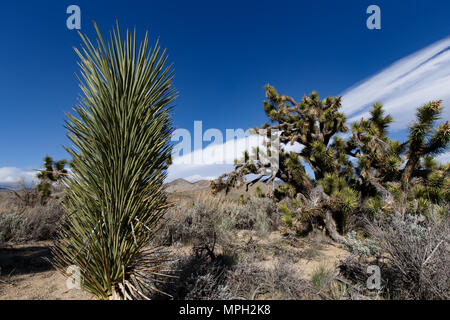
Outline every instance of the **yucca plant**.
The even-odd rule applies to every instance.
[[[176,93],[173,87],[173,68],[167,65],[166,51],[160,49],[158,42],[151,49],[147,32],[141,44],[136,45],[136,30],[127,33],[123,40],[119,27],[111,32],[109,41],[105,42],[96,24],[94,23],[98,38],[95,44],[80,33],[82,44],[81,50],[75,49],[80,61],[80,85],[82,92],[79,105],[74,108],[75,115],[69,113],[66,127],[72,146],[65,148],[73,158],[71,165],[73,174],[65,180],[67,186],[65,205],[67,220],[54,249],[54,265],[63,272],[70,266],[74,265],[79,268],[84,289],[101,299],[130,299],[147,298],[152,292],[148,289],[158,290],[153,284],[160,275],[168,275],[163,269],[168,257],[148,245],[160,225],[159,221],[168,205],[161,187],[166,174],[171,147],[169,140],[173,131],[171,116],[172,106]]]

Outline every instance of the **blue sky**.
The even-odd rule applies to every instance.
[[[153,40],[160,36],[162,46],[166,47],[176,70],[175,86],[179,92],[174,115],[176,127],[192,130],[194,120],[202,120],[204,129],[248,128],[266,122],[262,107],[264,83],[272,83],[280,92],[298,99],[316,89],[321,96],[344,94],[344,109],[348,111],[350,118],[364,113],[370,98],[387,100],[392,106],[390,111],[401,119],[395,126],[394,136],[401,137],[416,107],[431,94],[437,94],[431,88],[443,86],[438,93],[450,98],[449,89],[445,90],[450,70],[448,38],[450,34],[450,1],[381,1],[377,0],[315,1],[191,1],[10,1],[3,3],[0,12],[0,35],[2,42],[0,53],[0,184],[7,184],[21,174],[39,166],[46,152],[57,159],[67,156],[61,145],[68,144],[63,127],[65,116],[77,102],[79,91],[75,74],[78,70],[73,46],[79,46],[81,42],[76,32],[66,28],[66,8],[73,3],[81,7],[81,31],[94,38],[92,20],[96,20],[104,33],[110,30],[117,18],[122,28],[136,28],[141,36],[148,29]],[[381,9],[381,30],[367,30],[366,25],[366,7],[376,3]],[[192,176],[193,172],[174,171],[173,176]],[[215,176],[218,169],[204,172],[202,176]],[[380,78],[393,80],[387,82],[373,77],[383,71]],[[444,99],[447,119],[450,103]],[[407,79],[407,75],[413,77],[404,83],[398,79]],[[389,69],[395,62],[398,69]],[[394,82],[394,88],[386,90]]]

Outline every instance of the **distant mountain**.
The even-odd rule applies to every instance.
[[[184,179],[180,178],[164,184],[170,200],[189,199],[195,201],[196,198],[206,197],[211,194],[209,189],[210,181],[206,180],[202,180],[195,182],[190,182]],[[269,185],[259,182],[249,187],[248,191],[246,191],[245,185],[237,188],[231,188],[226,195],[225,191],[221,191],[220,194],[231,200],[239,200],[241,196],[247,197],[255,195],[256,189],[259,187],[263,193],[267,194],[272,192],[273,188],[282,183],[277,180],[274,183]]]
[[[179,192],[195,191],[203,189],[207,189],[209,186],[209,181],[207,180],[202,180],[195,182],[192,183],[184,179],[180,178],[171,182],[164,184],[165,188],[166,191],[170,193]]]

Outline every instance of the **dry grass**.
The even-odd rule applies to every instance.
[[[46,205],[41,205],[38,196],[34,190],[25,190],[15,192],[9,191],[1,192],[0,207],[0,243],[11,242],[37,241],[54,239],[57,229],[61,222],[63,215],[63,211],[61,205],[61,199],[55,198],[51,198]]]
[[[169,292],[175,299],[315,299],[324,297],[315,293],[309,276],[322,259],[331,259],[331,265],[335,264],[344,251],[333,246],[328,239],[320,234],[313,234],[309,237],[301,239],[290,234],[283,234],[278,230],[280,225],[279,213],[270,199],[251,198],[244,203],[227,199],[207,196],[193,200],[189,198],[179,201],[170,211],[166,217],[166,223],[157,240],[159,244],[175,246],[179,260],[173,267],[178,277],[162,287],[165,292]],[[179,251],[187,247],[191,248],[189,253],[180,256]]]
[[[398,214],[394,214],[386,218],[376,221],[366,221],[368,233],[371,239],[378,247],[378,253],[373,256],[362,256],[355,254],[342,261],[340,268],[341,274],[351,281],[354,286],[359,288],[360,293],[381,296],[386,299],[442,299],[446,300],[450,298],[450,280],[448,276],[450,272],[449,249],[450,220],[446,217],[402,216]],[[371,291],[366,288],[367,270],[368,265],[377,265],[381,271],[381,289],[376,292]]]
[[[177,277],[164,284],[158,284],[159,288],[168,293],[175,299],[316,299],[325,297],[318,295],[310,279],[314,269],[324,258],[336,261],[342,252],[332,246],[328,239],[319,234],[313,234],[307,238],[299,238],[279,231],[280,221],[278,212],[270,199],[252,198],[243,204],[238,201],[218,197],[204,196],[193,199],[189,197],[180,200],[171,208],[165,218],[166,222],[155,242],[173,251],[177,261],[171,265],[171,270]],[[27,241],[34,238],[52,238],[51,233],[38,229],[37,225],[48,225],[56,226],[60,217],[60,200],[53,199],[45,206],[41,206],[38,201],[21,213],[19,199],[12,194],[9,199],[16,209],[6,215],[3,211],[0,216],[13,215],[17,221],[26,221],[21,228],[14,225],[9,241]],[[32,269],[34,280],[28,284],[36,292],[40,291],[35,286],[44,286],[43,291],[50,291]],[[16,275],[16,284],[19,288],[24,280]],[[49,273],[56,272],[50,267],[39,274]],[[61,293],[61,298],[71,298],[67,293]],[[15,296],[11,286],[8,295]],[[155,295],[155,300],[168,297]],[[26,215],[27,219],[21,219]]]

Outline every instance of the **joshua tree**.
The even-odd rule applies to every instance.
[[[409,127],[409,137],[407,143],[408,149],[406,153],[406,163],[401,176],[401,185],[404,192],[407,193],[409,189],[411,178],[415,176],[421,176],[421,171],[417,172],[416,170],[424,156],[431,155],[436,155],[443,152],[448,148],[450,141],[450,126],[447,120],[435,129],[434,128],[435,122],[442,116],[442,101],[438,100],[426,104],[417,110],[416,121]]]
[[[322,185],[316,186],[315,181],[325,178],[329,174],[342,177],[346,184],[352,177],[352,166],[346,155],[344,142],[336,134],[347,132],[346,119],[344,114],[339,112],[341,105],[341,98],[329,97],[321,101],[316,91],[305,97],[298,103],[291,97],[279,94],[272,86],[266,85],[265,89],[267,99],[264,103],[264,111],[274,125],[264,124],[261,129],[280,131],[280,145],[299,143],[303,149],[299,152],[288,152],[280,149],[279,158],[279,167],[267,174],[267,164],[259,161],[250,161],[247,152],[243,160],[237,163],[233,172],[221,176],[211,183],[211,189],[215,192],[237,186],[244,182],[249,186],[259,181],[272,182],[276,177],[286,183],[276,188],[275,194],[279,197],[290,196],[300,197],[304,204],[314,207],[314,211],[321,216],[331,236],[336,240],[340,239],[330,207],[331,197],[324,192]],[[246,183],[245,176],[249,174],[258,174],[257,178]],[[307,166],[314,172],[314,177],[310,177],[305,170]],[[259,134],[259,128],[254,128],[255,132]]]
[[[265,165],[257,161],[249,161],[248,154],[244,155],[244,159],[236,164],[236,168],[240,170],[242,174],[261,174],[258,178],[251,181],[246,185],[250,185],[260,181],[271,181],[276,178],[283,180],[298,192],[309,192],[313,186],[313,179],[306,174],[305,165],[309,166],[314,173],[314,179],[321,179],[328,173],[340,174],[347,177],[351,172],[351,164],[345,156],[344,143],[334,135],[347,132],[346,119],[344,114],[337,112],[341,106],[339,98],[329,97],[322,101],[319,98],[315,91],[309,96],[305,96],[299,104],[291,97],[281,95],[270,85],[265,86],[267,100],[264,103],[264,109],[266,114],[275,125],[263,124],[262,129],[280,131],[280,143],[284,145],[298,143],[304,147],[299,153],[280,150],[279,169],[273,171],[269,179],[262,169]],[[213,183],[212,187],[218,191],[226,187],[232,186],[241,181],[235,171],[234,174],[226,174],[214,182],[217,186]],[[259,134],[259,128],[254,128],[255,132]]]
[[[80,59],[82,95],[80,105],[74,108],[75,115],[69,114],[66,127],[73,146],[66,149],[73,158],[72,165],[73,175],[67,178],[67,200],[64,207],[67,213],[67,227],[62,230],[55,251],[55,265],[65,273],[67,266],[74,265],[80,269],[84,288],[101,299],[126,298],[148,298],[148,289],[155,289],[152,285],[155,277],[163,273],[162,266],[168,257],[147,246],[159,226],[159,220],[164,213],[167,205],[162,185],[166,174],[167,164],[171,151],[170,138],[173,131],[170,114],[175,95],[172,83],[173,73],[171,66],[167,66],[167,56],[157,43],[150,49],[148,33],[140,44],[136,44],[136,33],[127,32],[123,40],[119,28],[111,33],[109,42],[105,42],[95,23],[98,39],[95,46],[87,37],[80,34],[85,46],[80,50],[75,49]]]
[[[66,163],[67,165],[67,160],[63,159],[58,161],[54,161],[50,156],[46,155],[44,159],[43,165],[44,169],[39,171],[36,176],[40,181],[36,188],[40,195],[41,199],[41,204],[45,204],[51,195],[52,191],[52,184],[61,182],[68,172],[65,168]]]
[[[355,169],[356,178],[355,185],[360,191],[363,198],[377,194],[381,195],[387,202],[391,202],[393,199],[391,195],[385,188],[387,182],[398,180],[398,171],[401,164],[401,153],[405,150],[405,145],[388,138],[387,133],[388,126],[393,120],[389,114],[385,116],[383,108],[380,103],[376,103],[370,112],[370,116],[368,120],[362,119],[358,122],[352,124],[352,136],[346,143],[346,151],[349,156],[357,159],[357,165]]]
[[[435,129],[435,123],[442,113],[441,101],[433,101],[417,109],[416,119],[409,128],[409,136],[407,141],[403,143],[388,139],[387,134],[388,125],[393,121],[390,116],[384,116],[384,111],[381,104],[375,104],[368,120],[361,119],[359,123],[353,123],[353,134],[346,147],[348,154],[358,159],[358,165],[356,169],[356,176],[358,180],[358,188],[365,197],[375,193],[381,196],[385,202],[392,203],[394,198],[388,187],[400,182],[403,208],[406,208],[405,202],[409,192],[411,180],[417,178],[426,179],[436,166],[433,161],[433,156],[443,152],[448,147],[450,139],[450,129],[448,121],[440,125]]]
[[[345,116],[339,112],[340,105],[340,97],[320,100],[316,92],[304,97],[298,104],[292,97],[281,95],[270,85],[265,86],[267,100],[264,103],[264,110],[274,125],[264,124],[263,129],[280,131],[280,141],[282,145],[297,143],[303,147],[297,152],[280,150],[279,168],[267,171],[269,164],[251,160],[247,152],[242,160],[235,163],[235,171],[221,175],[217,180],[211,182],[211,188],[214,193],[244,184],[248,186],[258,181],[270,182],[277,178],[285,183],[275,189],[274,196],[279,199],[286,197],[296,198],[293,214],[284,204],[282,210],[292,225],[295,217],[302,223],[318,218],[323,221],[331,237],[338,242],[342,239],[337,230],[345,232],[346,220],[360,205],[361,201],[369,199],[374,202],[374,196],[379,196],[388,204],[392,204],[394,197],[390,190],[400,184],[403,200],[407,197],[410,183],[413,178],[427,178],[431,172],[430,168],[420,166],[421,160],[428,155],[434,155],[444,151],[448,146],[450,137],[448,121],[440,125],[433,132],[434,124],[442,112],[441,101],[430,102],[417,110],[417,120],[409,127],[409,139],[404,144],[387,138],[388,125],[392,122],[392,117],[384,114],[383,106],[377,102],[373,107],[368,120],[363,119],[352,125],[352,136],[345,141],[339,134],[347,132]],[[250,181],[245,180],[248,174],[257,174],[256,178]],[[307,175],[307,166],[313,171],[314,177]],[[447,180],[438,181],[434,184],[445,185]]]
[[[429,205],[432,204],[439,206],[436,208],[441,211],[442,214],[448,215],[448,211],[445,207],[450,201],[450,163],[444,164],[439,164],[433,160],[432,156],[425,156],[418,169],[428,172],[428,174],[419,177],[414,181],[412,191],[409,195],[409,201],[412,198],[417,201],[417,209],[428,209]]]

